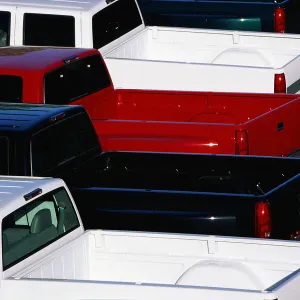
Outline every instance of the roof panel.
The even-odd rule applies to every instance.
[[[46,70],[55,65],[59,63],[63,64],[65,59],[71,56],[85,56],[100,53],[94,49],[72,48],[62,47],[32,47],[28,46],[24,47],[17,47],[14,46],[10,47],[0,47],[0,72],[6,70],[17,70],[21,71],[30,70],[37,71]]]
[[[35,177],[20,177],[0,176],[0,207],[1,211],[0,214],[3,218],[8,212],[11,212],[20,207],[26,204],[24,197],[27,194],[38,188],[42,189],[44,194],[53,188],[57,187],[57,184],[63,184],[62,180],[58,179],[47,178]]]
[[[27,130],[31,127],[38,126],[44,124],[52,117],[63,112],[67,112],[72,114],[81,111],[85,111],[83,107],[79,106],[56,105],[38,104],[26,104],[0,103],[0,130],[11,131],[23,131]]]
[[[9,1],[1,1],[0,3],[2,4],[11,5],[15,5],[21,7],[26,7],[31,6],[34,8],[38,8],[42,7],[52,9],[68,9],[70,13],[72,10],[76,11],[80,10],[81,11],[88,11],[98,6],[100,10],[104,8],[108,5],[105,0],[25,0],[11,0]],[[47,11],[44,12],[47,13]],[[119,0],[114,0],[117,1]]]

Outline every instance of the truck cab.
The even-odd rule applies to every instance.
[[[39,105],[29,104],[25,105],[13,104],[2,104],[0,106],[1,123],[0,146],[1,159],[0,164],[1,175],[8,175],[35,176],[44,174],[45,176],[59,174],[89,160],[101,152],[101,148],[93,126],[87,113],[83,107],[79,106],[69,106]]]
[[[2,47],[0,50],[0,83],[1,87],[0,97],[0,101],[4,102],[46,104],[60,104],[83,105],[92,116],[103,117],[104,105],[107,109],[112,104],[107,100],[114,97],[114,93],[113,86],[108,71],[100,54],[96,49],[80,49],[56,47]]]
[[[94,0],[87,2],[80,1],[56,2],[50,0],[42,1],[37,0],[29,2],[25,0],[21,1],[11,0],[7,2],[0,3],[0,14],[1,18],[0,31],[0,42],[1,46],[17,45],[25,45],[79,47],[101,49],[101,51],[107,50],[117,43],[123,42],[124,38],[129,38],[144,28],[144,23],[138,6],[135,0],[115,0],[111,1],[103,0]]]
[[[7,187],[1,187],[1,212],[6,216],[2,218],[2,263],[4,278],[12,274],[29,265],[40,256],[56,249],[64,243],[70,242],[75,237],[80,236],[83,232],[83,226],[77,210],[73,203],[68,190],[64,182],[60,179],[50,180],[34,177],[30,178],[18,177],[7,177],[1,176],[1,183],[5,182],[9,183]],[[15,188],[10,184],[14,182],[20,189]],[[15,200],[11,201],[12,197]],[[24,263],[20,264],[21,260]]]

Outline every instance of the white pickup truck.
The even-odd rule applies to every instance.
[[[265,93],[286,93],[295,94],[300,92],[300,35],[226,31],[163,27],[149,27],[145,25],[136,0],[92,0],[88,1],[48,0],[0,0],[0,46],[15,45],[27,45],[81,47],[99,49],[105,60],[116,88],[133,89],[203,91],[242,92]]]
[[[11,300],[20,299],[24,300],[87,299],[176,300],[196,299],[249,300],[298,300],[300,289],[300,243],[296,241],[287,241],[176,234],[168,234],[99,230],[84,231],[80,217],[69,190],[61,179],[29,177],[10,177],[0,176],[0,212],[2,239],[0,293],[0,299]]]

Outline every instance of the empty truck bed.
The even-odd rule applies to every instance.
[[[274,92],[274,75],[284,73],[287,81],[287,88],[300,78],[300,74],[297,70],[300,66],[300,37],[296,35],[283,35],[243,32],[189,29],[161,27],[148,27],[132,38],[104,54],[105,59],[116,88],[127,88],[183,90],[240,92]],[[123,76],[130,69],[130,76]],[[256,81],[251,84],[251,80]]]

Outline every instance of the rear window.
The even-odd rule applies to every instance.
[[[0,11],[0,45],[1,47],[10,45],[10,30],[11,14],[10,12]]]
[[[86,96],[107,87],[111,84],[107,70],[100,56],[98,55],[93,55],[76,61],[50,72],[45,75],[44,88],[45,86],[45,103],[54,104],[67,104],[82,97]]]
[[[0,102],[11,102],[18,103],[22,102],[23,81],[21,77],[17,76],[5,75],[0,75]]]
[[[135,0],[119,0],[100,11],[94,15],[92,19],[93,39],[93,47],[98,49],[115,40],[142,24],[142,20],[137,6]]]
[[[0,137],[0,175],[9,175],[9,142],[7,138],[5,137]]]
[[[5,270],[10,267],[45,247],[51,243],[77,228],[80,226],[77,216],[69,196],[64,188],[59,188],[32,201],[28,204],[15,211],[3,219],[2,224],[2,242],[3,264],[3,269]],[[26,203],[24,199],[24,204]]]
[[[74,16],[41,14],[25,13],[24,16],[24,22],[23,26],[24,30],[23,44],[26,45],[51,46],[75,47],[75,21]]]
[[[40,175],[49,170],[65,163],[74,158],[76,158],[81,155],[94,148],[99,146],[98,138],[94,130],[88,115],[85,113],[81,113],[71,117],[69,117],[40,131],[32,137],[31,145],[32,167],[32,175]]]

